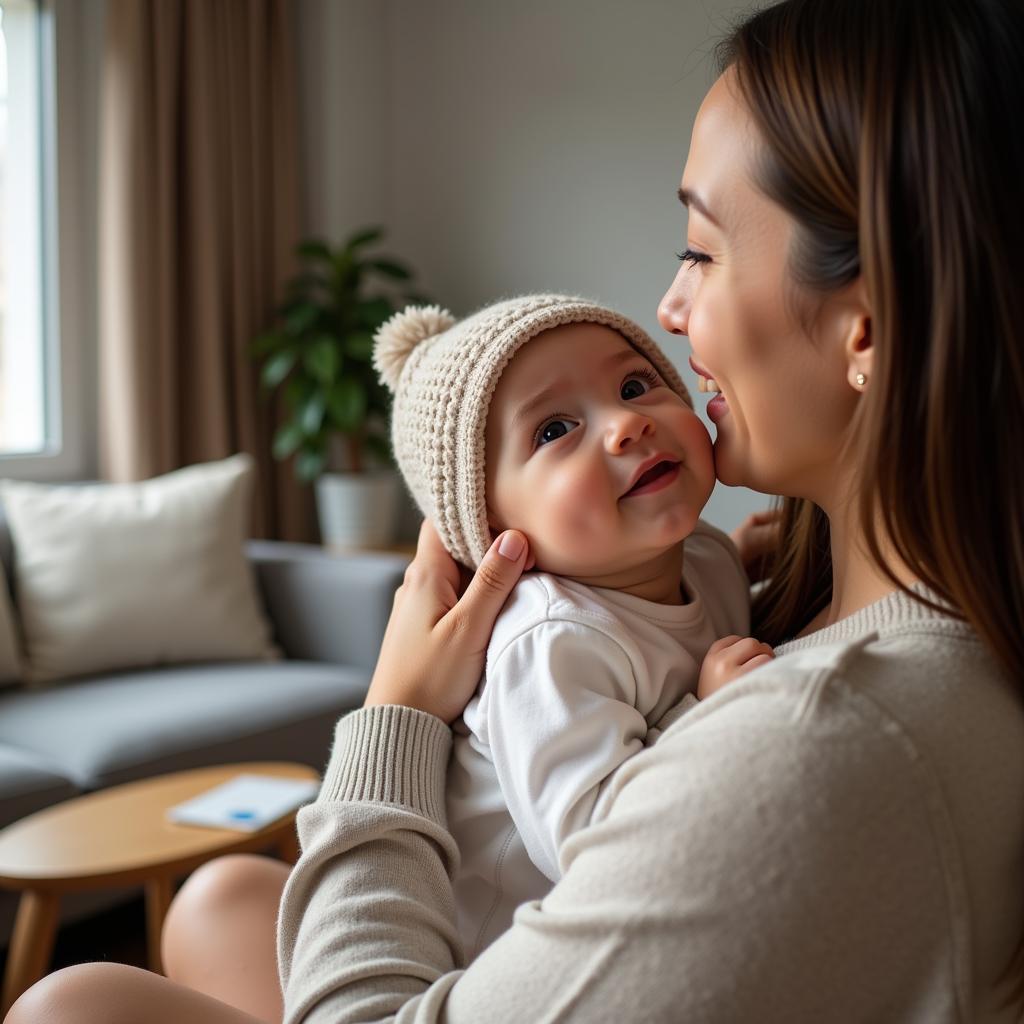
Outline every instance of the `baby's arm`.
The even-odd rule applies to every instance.
[[[550,880],[561,878],[557,851],[566,837],[591,822],[604,782],[626,759],[643,749],[648,723],[635,706],[636,682],[632,664],[621,646],[599,629],[573,621],[544,621],[514,639],[489,663],[480,708],[486,723],[486,736],[503,797],[532,861]]]
[[[698,697],[703,700],[729,682],[742,676],[758,666],[773,660],[774,652],[770,646],[751,637],[743,638],[733,635],[718,640],[709,648],[701,667],[698,684]]]

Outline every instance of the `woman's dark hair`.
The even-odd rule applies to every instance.
[[[748,17],[718,47],[719,69],[734,68],[741,95],[763,137],[755,184],[797,222],[790,269],[799,289],[823,295],[863,276],[872,310],[873,371],[851,428],[848,451],[859,470],[859,503],[871,556],[889,574],[876,525],[879,516],[896,556],[974,628],[1016,686],[1024,692],[1024,134],[1018,122],[1024,106],[1024,7],[1019,0],[787,0]],[[754,608],[754,633],[771,644],[791,637],[831,600],[832,576],[828,522],[821,510],[804,499],[783,500],[783,542]]]

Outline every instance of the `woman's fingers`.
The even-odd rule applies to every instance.
[[[460,598],[461,578],[459,566],[446,551],[434,527],[423,524],[416,553],[398,590],[365,705],[396,704],[420,709],[450,722],[459,716],[475,690],[483,670],[486,651],[495,620],[530,558],[525,536],[513,530],[502,534],[492,545]]]
[[[442,614],[450,609],[455,603],[461,589],[460,568],[445,548],[435,527],[429,519],[424,519],[420,529],[415,556],[406,573],[406,584],[412,587],[421,584],[439,588],[443,596],[443,607]]]
[[[771,508],[753,513],[748,517],[748,521],[755,525],[762,525],[776,523],[781,520],[783,513],[782,508]]]
[[[498,536],[481,562],[460,599],[449,615],[451,631],[479,653],[485,652],[496,619],[508,596],[518,581],[524,569],[528,552],[526,535],[510,529]]]
[[[756,583],[763,579],[767,556],[779,547],[782,513],[782,509],[768,509],[748,515],[740,525],[730,535],[751,583]]]

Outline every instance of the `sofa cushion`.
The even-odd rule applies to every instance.
[[[151,480],[131,484],[49,485],[2,481],[0,488],[14,544],[15,591],[25,643],[26,674],[30,683],[133,667],[217,660],[249,660],[274,654],[269,625],[259,603],[255,582],[244,549],[255,464],[248,455],[239,455],[217,462],[189,467]]]
[[[19,644],[6,576],[0,572],[0,688],[20,682],[21,676]]]
[[[75,787],[37,754],[0,743],[0,828],[37,811],[76,795]]]
[[[0,694],[0,743],[9,743],[44,758],[85,791],[183,768],[243,760],[296,760],[322,770],[326,764],[334,725],[341,714],[361,704],[369,682],[369,672],[316,662],[284,661],[192,666],[99,677],[37,691],[16,690]]]

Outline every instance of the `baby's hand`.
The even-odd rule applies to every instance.
[[[701,667],[698,685],[698,697],[703,700],[727,683],[740,677],[758,666],[773,660],[774,654],[770,646],[751,637],[743,638],[733,635],[718,640],[709,648]]]

